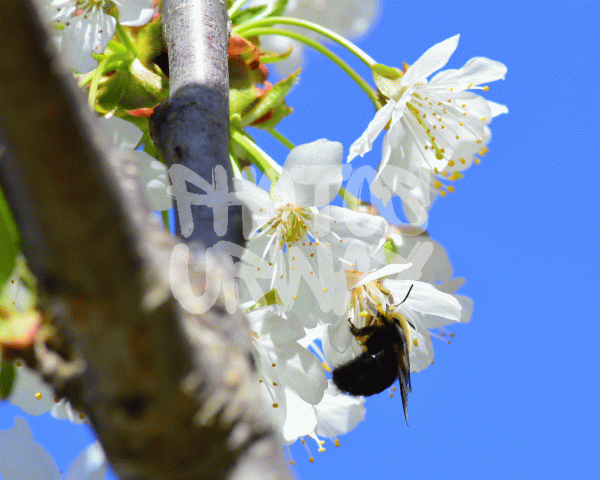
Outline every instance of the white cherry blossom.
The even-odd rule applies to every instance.
[[[379,247],[383,245],[387,222],[381,217],[365,214],[334,206],[327,206],[338,193],[342,180],[341,162],[342,156],[342,144],[323,139],[294,148],[285,161],[281,177],[271,188],[270,194],[247,180],[235,180],[236,196],[244,205],[244,235],[248,238],[247,253],[242,260],[255,269],[244,266],[245,284],[256,283],[257,276],[268,281],[261,293],[254,291],[253,299],[276,287],[287,309],[298,302],[295,312],[301,317],[306,327],[315,327],[317,317],[312,317],[306,312],[331,310],[333,302],[332,297],[337,291],[346,289],[345,269],[373,267],[372,262],[379,266],[384,259]],[[307,296],[298,293],[306,285]]]
[[[114,34],[117,21],[114,17],[106,12],[113,4],[117,6],[119,13],[119,22],[125,26],[142,26],[150,21],[154,13],[154,0],[37,0],[50,22],[61,22],[64,26],[62,32],[61,49],[76,72],[86,73],[96,68],[97,62],[91,54],[102,54]]]
[[[30,429],[26,421],[16,416],[14,428],[6,431],[0,431],[0,474],[3,480],[62,480],[104,480],[107,469],[107,460],[99,442],[95,442],[86,448],[69,466],[65,478],[61,476],[53,460],[47,451],[34,440]]]
[[[173,205],[172,199],[167,192],[167,188],[170,184],[168,173],[166,165],[151,156],[145,152],[134,150],[142,138],[143,132],[136,126],[132,123],[114,116],[109,118],[101,117],[101,121],[107,129],[111,138],[114,149],[119,151],[119,154],[124,154],[133,159],[139,168],[140,181],[145,188],[146,196],[151,209],[154,211],[162,211],[170,209]]]
[[[461,177],[460,172],[479,160],[474,155],[485,155],[491,135],[488,125],[494,116],[508,112],[506,107],[487,100],[467,90],[471,89],[488,90],[487,86],[479,85],[504,78],[507,69],[502,63],[480,57],[472,58],[461,69],[441,71],[428,82],[426,78],[444,66],[458,45],[459,34],[429,48],[412,66],[405,66],[404,74],[396,80],[380,78],[377,85],[389,99],[385,106],[379,110],[363,134],[350,148],[349,161],[358,155],[362,156],[372,148],[372,143],[382,130],[389,124],[383,143],[382,159],[371,191],[386,204],[395,194],[402,198],[408,219],[415,224],[423,224],[427,218],[427,211],[437,196],[454,190],[453,186],[443,189],[444,185]]]

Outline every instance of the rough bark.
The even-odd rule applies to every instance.
[[[186,259],[149,210],[137,178],[137,166],[126,154],[110,151],[107,140],[51,45],[30,0],[4,0],[0,22],[0,133],[8,153],[0,164],[0,182],[15,215],[22,237],[22,249],[39,284],[45,319],[55,327],[52,337],[38,340],[29,364],[41,371],[58,392],[87,414],[116,474],[123,479],[290,479],[282,458],[267,408],[260,399],[254,374],[248,326],[242,314],[226,314],[224,293],[209,312],[197,316],[182,309],[171,293],[175,285],[190,281],[198,291],[203,291],[206,278],[201,256],[194,260],[189,279],[182,278]]]

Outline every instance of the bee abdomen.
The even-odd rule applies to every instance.
[[[365,352],[358,357],[351,361],[334,369],[332,377],[334,384],[342,391],[351,395],[358,396],[369,396],[379,393],[392,385],[398,376],[398,363],[395,355],[392,349],[384,349],[375,353]]]

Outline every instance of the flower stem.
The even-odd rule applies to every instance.
[[[135,54],[136,58],[138,55],[137,49],[135,45],[121,24],[117,22],[116,27],[116,34],[120,41],[126,46],[127,50]]]
[[[328,58],[343,70],[366,94],[374,105],[377,110],[383,107],[378,98],[377,94],[369,84],[345,62],[327,48],[315,41],[301,34],[283,29],[269,28],[255,28],[246,30],[243,32],[245,36],[270,35],[277,35],[289,37],[299,41],[313,48],[321,53]]]
[[[279,132],[277,131],[272,127],[271,128],[265,129],[265,130],[281,143],[285,146],[290,150],[292,150],[296,146],[291,142]]]
[[[276,182],[280,175],[283,168],[280,166],[254,143],[246,134],[236,129],[231,128],[230,131],[230,139],[246,151],[252,159],[254,164],[267,176],[271,182]]]
[[[284,24],[296,26],[314,31],[324,36],[337,43],[348,50],[356,56],[370,68],[377,62],[360,48],[342,36],[322,26],[309,21],[295,18],[285,17],[271,17],[252,21],[233,28],[232,33],[236,33],[239,35],[247,35],[244,31],[261,27],[266,27],[278,24]]]

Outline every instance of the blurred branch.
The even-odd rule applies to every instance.
[[[229,130],[228,17],[225,2],[221,0],[163,0],[161,9],[164,35],[168,50],[170,98],[157,107],[151,119],[150,128],[152,139],[168,165],[181,164],[212,184],[215,168],[221,166],[227,174],[228,192],[233,190],[228,148]],[[213,211],[210,207],[197,205],[192,208],[192,225],[181,225],[179,212],[177,224],[177,235],[183,234],[190,241],[200,241],[209,247],[222,240],[230,241],[238,245],[244,245],[240,207],[228,207],[228,227],[226,236],[219,236],[215,231],[213,220]],[[204,193],[199,190],[190,189],[190,193]],[[186,208],[180,204],[177,208]]]
[[[71,77],[62,65],[30,0],[5,0],[0,18],[0,137],[8,153],[0,165],[0,181],[20,229],[23,251],[39,283],[45,318],[54,325],[54,335],[36,341],[32,363],[73,405],[87,413],[115,472],[123,479],[208,479],[289,478],[268,412],[259,395],[253,370],[248,326],[242,314],[226,315],[223,295],[207,313],[197,316],[180,309],[170,290],[187,281],[187,259],[146,206],[135,163],[123,152],[113,150]],[[190,275],[192,285],[202,292],[207,282],[202,258],[196,258]]]

